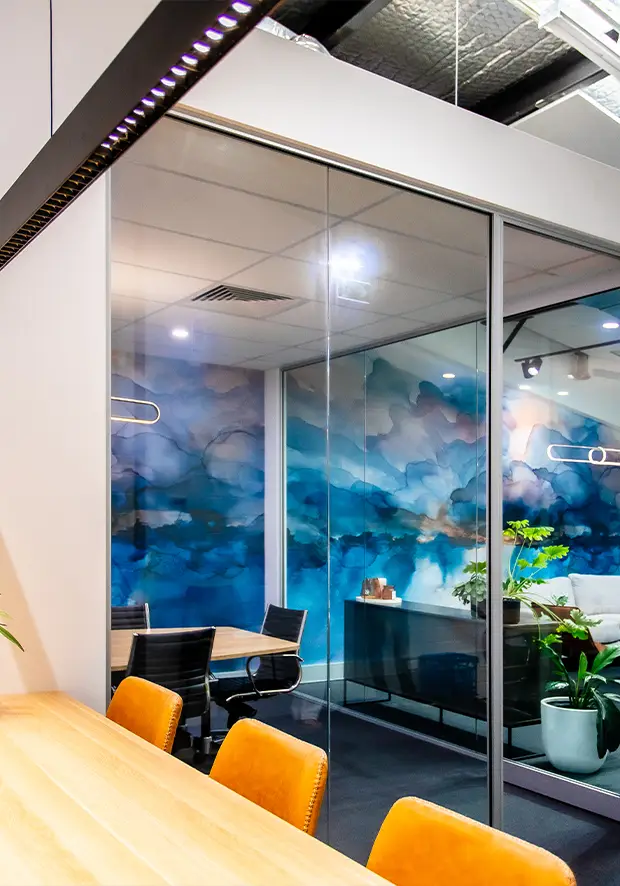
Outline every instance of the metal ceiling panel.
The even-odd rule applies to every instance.
[[[454,100],[455,58],[455,0],[392,0],[389,4],[331,51],[336,57],[377,74],[445,100]],[[460,31],[458,104],[469,107],[547,65],[567,52],[567,45],[539,28],[535,23],[505,0],[460,0]]]

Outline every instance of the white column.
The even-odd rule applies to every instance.
[[[281,606],[286,598],[285,593],[283,521],[283,509],[285,505],[285,488],[283,480],[283,449],[282,374],[280,369],[272,369],[265,372],[265,520],[265,608],[270,602]]]

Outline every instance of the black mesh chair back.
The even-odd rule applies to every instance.
[[[261,631],[265,635],[293,642],[300,645],[307,615],[307,610],[296,610],[269,604]],[[282,687],[296,683],[299,677],[299,663],[295,657],[284,654],[276,654],[267,656],[261,656],[259,666],[255,674],[255,678],[257,682],[269,681]]]
[[[209,698],[207,683],[215,633],[215,626],[182,632],[139,634],[134,635],[126,676],[138,676],[165,687],[179,694],[183,700],[182,718],[184,723],[186,719],[202,716],[208,708]]]
[[[111,626],[112,630],[130,629],[135,630],[146,629],[150,627],[149,608],[147,603],[141,605],[111,606]]]

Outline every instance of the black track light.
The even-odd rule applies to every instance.
[[[526,359],[521,362],[522,370],[524,378],[529,379],[538,375],[542,367],[543,360],[540,356]]]

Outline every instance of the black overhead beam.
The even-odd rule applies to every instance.
[[[308,34],[327,46],[335,45],[340,40],[333,40],[335,34],[339,32],[368,7],[375,7],[378,0],[317,0],[309,6],[304,4],[297,8],[294,3],[283,3],[273,17],[283,25],[298,33]],[[381,6],[385,6],[389,0],[381,0]],[[370,14],[375,14],[376,9]]]
[[[560,58],[541,69],[528,75],[512,85],[472,106],[469,110],[494,120],[507,124],[513,123],[533,112],[544,105],[578,88],[585,88],[608,75],[576,50],[571,48]]]
[[[155,122],[276,5],[277,0],[251,0],[235,4],[233,0],[161,0],[153,11],[0,201],[0,268],[9,261],[61,211],[103,172]],[[204,34],[208,28],[219,29],[212,39]],[[229,25],[220,24],[222,14]]]

